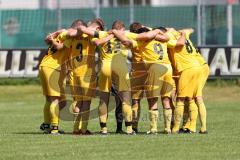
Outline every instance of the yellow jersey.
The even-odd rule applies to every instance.
[[[152,39],[154,40],[144,41],[136,41],[137,34],[133,33],[127,33],[126,31],[125,35],[130,39],[134,40],[133,46],[134,48],[138,48],[139,52],[134,53],[137,54],[137,57],[141,57],[141,58],[144,62],[151,63],[157,63],[170,64],[170,61],[168,57],[167,46],[168,46],[168,42],[162,42]],[[141,55],[138,55],[139,54]]]
[[[122,44],[120,40],[114,37],[104,44],[99,48],[100,50],[100,59],[102,60],[106,60],[111,61],[114,57],[117,54],[121,54],[125,57],[127,58],[129,50],[129,49]],[[102,38],[108,35],[107,32],[105,32],[101,31],[99,35],[99,38]]]
[[[134,44],[134,48],[131,50],[132,54],[132,63],[142,63],[143,61],[142,54],[140,52],[138,46],[137,48],[137,44],[135,40],[136,40],[136,33],[129,32],[125,32],[125,36],[130,39],[133,40]]]
[[[175,73],[178,73],[184,70],[189,68],[201,66],[196,56],[197,55],[199,54],[197,50],[194,46],[192,42],[189,37],[191,33],[187,32],[186,33],[186,38],[185,45],[180,47],[169,48],[169,56],[173,67],[175,71]],[[172,40],[176,40],[180,37],[180,33],[176,31],[167,32],[167,33],[170,38],[170,42]]]
[[[43,66],[48,67],[55,69],[61,70],[61,65],[62,65],[66,62],[67,62],[68,57],[70,53],[70,49],[66,47],[60,50],[56,50],[54,47],[50,46],[48,50],[46,55],[43,58],[39,66]],[[66,34],[67,36],[67,31],[64,31],[58,35],[55,39],[58,43],[70,44],[70,39],[67,39]]]
[[[203,65],[207,63],[203,57],[199,52],[197,49],[197,55],[196,53],[195,57],[198,61],[200,64],[201,65]]]
[[[69,46],[65,45],[69,48],[71,48],[70,61],[70,67],[72,68],[73,72],[74,75],[79,76],[90,76],[94,74],[96,74],[95,71],[95,54],[96,46],[93,44],[94,38],[85,34],[84,33],[81,37],[73,38],[71,44],[67,45]]]

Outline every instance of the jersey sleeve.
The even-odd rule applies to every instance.
[[[71,47],[72,39],[67,37],[68,30],[67,32],[66,30],[64,31],[58,35],[57,39],[61,42],[63,43],[66,48],[70,48]]]
[[[138,47],[138,42],[136,40],[137,34],[135,33],[129,32],[125,32],[125,36],[129,39],[131,40],[133,46],[131,47],[136,48]]]
[[[98,33],[98,37],[92,37],[91,36],[90,41],[93,42],[98,39],[101,39],[107,36],[109,34],[105,31],[99,31]]]
[[[58,35],[57,39],[63,42],[64,41],[67,39],[67,34],[68,32],[66,30],[64,31]]]
[[[70,38],[67,39],[63,42],[65,43],[63,43],[66,48],[71,48],[72,41],[74,41]]]
[[[138,46],[138,42],[134,40],[130,40],[132,41],[132,46],[133,48],[137,48]]]
[[[173,32],[166,32],[167,36],[169,36],[170,39],[169,40],[167,43],[167,47],[170,48],[174,48],[177,44],[177,40],[174,35]]]
[[[100,31],[98,32],[99,36],[99,39],[103,38],[107,36],[108,36],[108,32],[104,31]]]
[[[183,31],[185,32],[187,40],[188,39],[189,39],[191,34],[192,33],[188,30]]]
[[[133,40],[135,40],[136,42],[137,34],[135,33],[129,32],[125,32],[125,36],[130,39]]]

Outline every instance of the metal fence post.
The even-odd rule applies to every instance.
[[[62,20],[61,17],[62,19],[61,12],[61,6],[60,1],[62,0],[57,0],[57,28],[60,29],[61,29],[62,24]]]
[[[201,11],[201,0],[198,0],[197,3],[197,42],[198,46],[200,46],[202,41],[201,26],[202,26]]]
[[[130,0],[129,3],[130,10],[129,8],[130,12],[130,17],[129,22],[130,24],[134,22],[134,0]]]
[[[100,16],[100,0],[96,0],[95,7],[96,7],[95,16],[97,18],[101,17]]]
[[[3,38],[2,33],[3,26],[2,21],[2,12],[1,1],[0,3],[0,50],[2,47],[2,36]]]
[[[206,45],[206,38],[207,32],[206,17],[206,5],[204,4],[202,5],[201,6],[201,33],[202,33],[201,38],[202,42],[201,40],[201,45]]]
[[[2,36],[3,38],[2,33],[2,16],[1,3],[0,4],[0,48],[2,48]]]
[[[227,8],[227,45],[233,45],[233,34],[232,19],[232,4],[228,3]]]

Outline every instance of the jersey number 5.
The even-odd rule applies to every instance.
[[[159,60],[162,60],[163,58],[163,53],[164,55],[163,50],[163,49],[160,43],[156,43],[153,45],[154,51],[155,53],[159,55],[160,55],[159,58]]]
[[[109,40],[106,45],[106,53],[111,54],[112,52],[111,42]]]
[[[82,61],[83,56],[82,53],[82,48],[83,48],[81,43],[78,43],[76,47],[77,50],[80,50],[80,55],[76,57],[76,59],[78,62]]]

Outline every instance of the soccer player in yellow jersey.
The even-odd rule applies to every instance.
[[[203,98],[202,92],[205,84],[208,78],[209,74],[209,67],[205,60],[204,59],[200,54],[197,54],[196,56],[199,61],[201,65],[202,70],[201,75],[199,81],[199,86],[197,90],[195,101],[198,107],[198,111],[200,119],[201,125],[201,127],[199,133],[202,134],[207,134],[207,128],[206,123],[207,113]]]
[[[157,104],[158,97],[161,95],[162,100],[164,109],[165,123],[165,130],[166,134],[171,132],[170,126],[172,113],[170,105],[170,95],[172,88],[172,71],[171,64],[168,58],[167,46],[175,47],[177,45],[177,41],[172,42],[168,42],[168,37],[163,34],[159,29],[157,29],[150,31],[146,27],[138,29],[139,34],[129,33],[125,33],[125,37],[123,34],[115,34],[119,39],[123,41],[123,43],[129,43],[134,47],[138,47],[140,52],[147,67],[149,72],[147,79],[147,92],[146,92],[149,105],[150,121],[150,130],[147,134],[156,134],[157,132],[158,109]],[[135,44],[130,41],[128,41],[126,37],[136,41]]]
[[[47,36],[46,41],[50,46],[46,54],[43,58],[39,66],[39,76],[41,81],[43,92],[43,96],[45,94],[46,100],[43,112],[44,112],[44,123],[39,127],[47,133],[56,134],[60,133],[59,132],[58,128],[59,120],[59,107],[60,101],[64,100],[64,87],[63,87],[65,75],[65,64],[68,58],[70,51],[71,50],[63,46],[64,43],[70,43],[67,37],[67,30],[62,30],[53,33]],[[75,28],[79,25],[83,25],[83,21],[77,20],[72,24],[71,28]]]
[[[201,66],[201,74],[199,80],[198,78],[199,82],[197,89],[195,97],[195,102],[198,108],[199,118],[201,123],[201,127],[199,133],[204,134],[208,133],[207,132],[206,123],[206,118],[207,114],[205,105],[203,99],[202,91],[207,80],[209,73],[209,67],[207,63],[201,55],[197,49],[197,52],[192,53],[196,56],[193,57],[198,60]],[[188,129],[189,125],[190,127],[190,121],[191,123],[190,117],[187,121],[187,122],[183,127],[183,129]],[[191,34],[195,31],[192,29],[185,29],[186,32],[190,32],[188,33]]]
[[[76,106],[80,109],[79,113],[74,124],[73,134],[82,134],[84,135],[92,133],[88,130],[87,130],[91,100],[95,96],[96,86],[96,82],[95,59],[95,52],[96,46],[94,43],[95,38],[94,37],[98,36],[97,31],[104,29],[104,22],[100,19],[94,19],[90,24],[88,28],[83,26],[79,27],[77,31],[71,36],[76,37],[72,41],[72,43],[67,47],[71,48],[71,65],[73,73],[73,78],[74,86],[73,86],[75,94],[74,97],[77,102]],[[80,123],[82,128],[80,128]]]
[[[100,51],[100,65],[101,63],[99,74],[98,85],[100,93],[99,115],[101,131],[99,132],[102,134],[107,134],[107,126],[108,108],[111,86],[113,83],[117,90],[122,102],[122,109],[124,116],[125,120],[126,132],[128,134],[134,134],[132,127],[132,111],[130,102],[131,98],[130,89],[131,89],[130,84],[129,72],[127,62],[127,58],[129,49],[124,46],[121,41],[115,38],[113,34],[109,34],[106,37],[95,41],[99,47]],[[118,20],[113,23],[112,28],[122,32],[125,30],[125,26],[123,22]],[[99,32],[100,35],[104,33],[107,34],[107,32]]]
[[[142,55],[137,47],[131,49],[132,54],[131,63],[131,83],[132,103],[132,109],[133,115],[132,119],[133,119],[132,125],[133,129],[137,134],[138,131],[138,123],[140,116],[141,107],[140,105],[140,101],[143,97],[145,89],[145,84],[147,79],[148,71],[142,57]],[[143,26],[142,24],[138,22],[133,22],[129,27],[130,32],[137,33],[138,29],[142,28]]]
[[[172,63],[172,65],[175,71],[179,76],[179,78],[177,82],[177,99],[176,106],[174,112],[174,125],[172,131],[174,133],[178,133],[179,131],[180,125],[183,115],[184,107],[184,103],[188,103],[189,104],[189,108],[190,120],[191,120],[190,125],[187,132],[192,133],[196,132],[196,122],[198,114],[198,109],[195,103],[194,99],[196,96],[199,85],[199,80],[201,73],[200,63],[199,62],[195,57],[197,51],[189,38],[191,32],[187,30],[181,31],[181,33],[177,31],[173,30],[170,30],[166,33],[169,35],[170,39],[177,39],[182,42],[184,42],[182,45],[174,48],[170,48],[169,51],[170,58]]]

